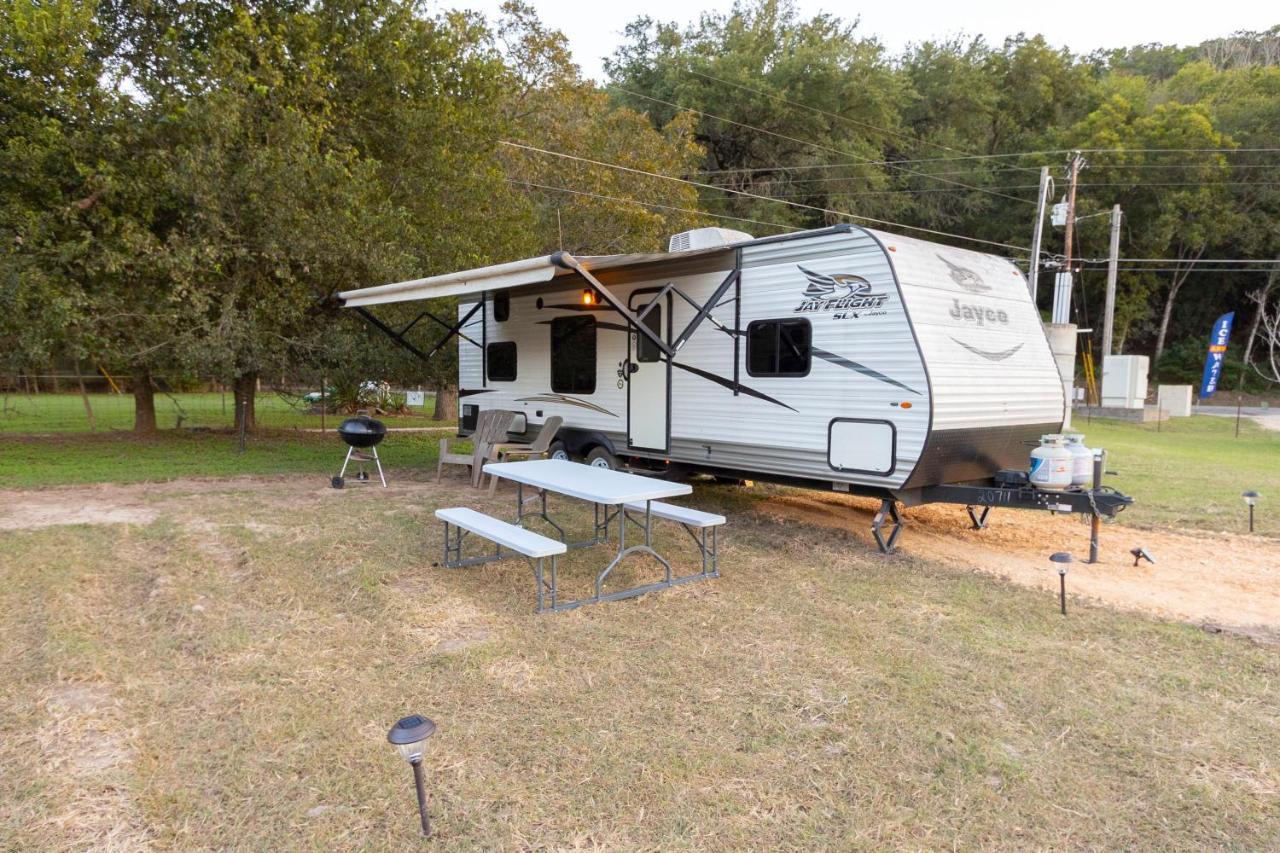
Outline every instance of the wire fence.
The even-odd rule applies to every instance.
[[[0,375],[0,434],[21,435],[125,431],[135,428],[135,400],[130,376],[51,374]],[[334,430],[343,419],[358,410],[375,415],[390,428],[430,428],[450,425],[432,419],[435,394],[423,388],[396,388],[369,382],[356,389],[342,390],[324,382],[288,379],[260,383],[254,399],[254,427],[258,430]],[[151,378],[157,429],[231,430],[236,428],[235,397],[231,386],[215,380],[185,378],[178,380]]]

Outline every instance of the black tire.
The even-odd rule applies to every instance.
[[[610,470],[618,470],[620,466],[618,459],[612,453],[602,446],[596,446],[590,450],[586,457],[586,464],[595,467],[607,468]]]
[[[547,458],[567,461],[571,460],[571,456],[568,451],[564,442],[560,440],[555,440],[549,446],[547,452]]]
[[[340,489],[344,488],[344,477],[336,476],[331,479],[332,488],[336,489]]]

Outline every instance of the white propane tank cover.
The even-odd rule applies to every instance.
[[[1049,434],[1041,437],[1041,444],[1031,452],[1029,479],[1032,485],[1045,490],[1064,490],[1072,484],[1072,454],[1064,445],[1063,435],[1057,434]]]
[[[1072,457],[1072,473],[1071,486],[1084,486],[1091,485],[1093,477],[1093,466],[1094,452],[1084,444],[1084,434],[1073,433],[1066,435],[1066,447]]]

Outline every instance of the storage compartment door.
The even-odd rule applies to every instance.
[[[893,473],[896,466],[896,427],[888,420],[834,419],[829,426],[828,464],[836,471],[887,476]]]

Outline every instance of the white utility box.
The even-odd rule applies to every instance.
[[[1101,394],[1101,406],[1111,408],[1140,409],[1144,408],[1148,385],[1147,381],[1149,366],[1149,357],[1139,355],[1112,355],[1105,358]]]
[[[1191,385],[1157,385],[1157,410],[1171,417],[1189,417],[1192,412],[1192,395],[1193,389]]]

